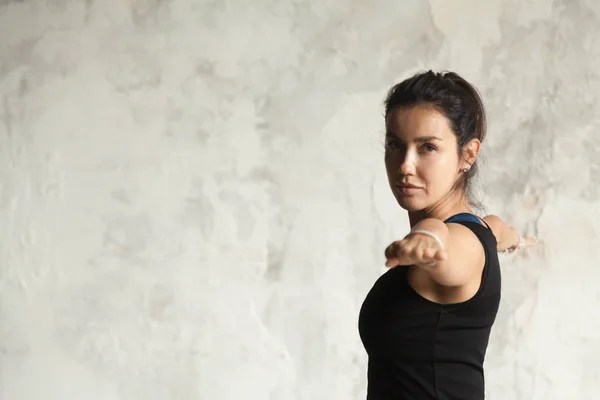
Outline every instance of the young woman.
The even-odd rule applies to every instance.
[[[385,251],[389,270],[378,279],[364,301],[359,318],[359,332],[368,356],[368,400],[393,399],[397,400],[460,399],[477,400],[485,398],[483,365],[491,329],[496,317],[501,295],[501,275],[497,251],[513,251],[536,243],[535,239],[523,238],[496,216],[478,217],[472,213],[471,179],[477,170],[477,156],[485,136],[486,122],[484,107],[476,88],[455,73],[436,73],[430,71],[413,76],[390,89],[385,102],[386,139],[385,144],[385,163],[391,190],[400,206],[408,212],[411,230],[405,238],[389,245]]]

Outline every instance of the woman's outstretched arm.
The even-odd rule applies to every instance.
[[[499,252],[506,251],[510,251],[516,249],[519,244],[520,239],[520,235],[515,229],[504,222],[497,216],[493,215],[489,215],[483,218],[489,225],[495,235],[497,242],[497,249]],[[528,237],[522,237],[523,243],[525,247],[535,246],[539,243],[536,239]]]

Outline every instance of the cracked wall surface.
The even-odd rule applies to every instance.
[[[478,185],[488,213],[497,213],[523,232],[542,238],[544,248],[503,258],[503,300],[486,359],[487,399],[594,400],[600,385],[600,300],[598,258],[600,203],[600,60],[600,3],[590,0],[533,0],[327,1],[58,0],[0,1],[0,223],[4,232],[0,249],[0,396],[1,400],[266,399],[278,400],[363,399],[366,387],[366,356],[358,337],[357,316],[363,298],[383,269],[384,246],[408,232],[408,220],[389,191],[383,166],[383,97],[390,86],[420,69],[455,70],[480,88],[488,109],[489,126]]]

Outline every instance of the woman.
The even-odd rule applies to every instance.
[[[501,294],[501,276],[497,251],[511,251],[537,243],[531,238],[524,239],[497,217],[489,216],[481,219],[473,214],[470,182],[477,169],[477,156],[485,136],[486,120],[483,104],[476,89],[455,73],[435,73],[431,71],[416,75],[391,88],[385,102],[385,122],[386,126],[385,163],[390,187],[400,206],[408,211],[411,231],[404,239],[392,243],[385,251],[389,270],[378,279],[364,301],[359,318],[359,333],[369,357],[367,400],[396,399],[424,400],[431,399],[461,399],[476,400],[484,398],[484,376],[483,365],[491,328],[498,310]]]

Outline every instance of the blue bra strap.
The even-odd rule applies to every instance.
[[[473,214],[465,213],[460,213],[451,217],[444,221],[445,223],[460,222],[473,222],[482,225],[481,220],[474,215]]]

